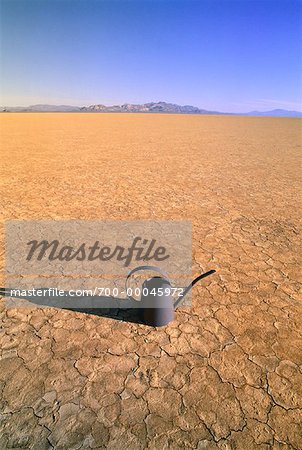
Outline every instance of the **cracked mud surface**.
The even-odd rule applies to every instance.
[[[179,310],[173,323],[159,329],[81,313],[51,309],[9,309],[0,301],[1,330],[0,389],[0,449],[146,449],[261,449],[302,449],[302,303],[299,297],[300,231],[300,163],[301,123],[300,119],[157,115],[1,114],[1,133],[4,173],[1,179],[1,213],[3,221],[10,219],[193,219],[194,274],[214,268],[218,272],[193,289],[193,308]]]

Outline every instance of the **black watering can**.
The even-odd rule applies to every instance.
[[[140,266],[129,272],[126,281],[126,292],[129,292],[129,281],[133,274],[139,271],[155,271],[161,275],[146,279],[142,285],[141,292],[140,306],[142,313],[142,318],[147,325],[158,327],[163,326],[174,320],[175,310],[182,303],[185,296],[192,288],[195,284],[204,278],[216,272],[215,270],[211,270],[197,277],[185,288],[173,288],[167,275],[160,269],[154,266]],[[175,300],[173,297],[173,291],[175,292],[180,291]],[[137,302],[132,296],[128,296],[129,300]]]

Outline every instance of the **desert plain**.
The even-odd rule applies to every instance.
[[[218,272],[193,289],[193,307],[177,311],[175,321],[165,327],[156,329],[143,325],[76,312],[45,308],[7,309],[4,298],[0,302],[0,449],[105,449],[117,450],[162,449],[285,450],[302,449],[302,302],[299,292],[301,285],[301,119],[259,117],[141,114],[22,113],[0,113],[2,174],[0,179],[1,199],[1,284],[4,285],[4,221],[12,219],[90,219],[131,220],[146,219],[193,220],[193,273],[214,269]]]

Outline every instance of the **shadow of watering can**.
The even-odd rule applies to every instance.
[[[159,273],[161,276],[156,276],[146,279],[143,284],[141,290],[141,298],[139,303],[133,297],[128,296],[129,300],[135,302],[140,305],[143,321],[148,325],[158,327],[166,325],[174,320],[175,310],[183,302],[184,298],[196,283],[210,275],[215,273],[215,270],[211,270],[197,277],[186,287],[177,289],[179,293],[175,300],[173,297],[173,288],[168,277],[160,268],[153,266],[140,266],[129,272],[126,281],[126,292],[129,292],[129,281],[133,274],[140,271],[153,271]]]

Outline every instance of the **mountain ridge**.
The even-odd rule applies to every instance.
[[[135,104],[125,103],[121,105],[115,105],[107,106],[103,104],[95,104],[87,106],[54,105],[42,104],[31,105],[26,107],[2,107],[2,112],[79,112],[102,113],[156,113],[185,114],[225,115],[256,116],[287,117],[302,117],[302,112],[280,109],[276,109],[268,111],[253,111],[245,113],[239,113],[212,111],[189,105],[181,105],[159,101],[140,104]]]

